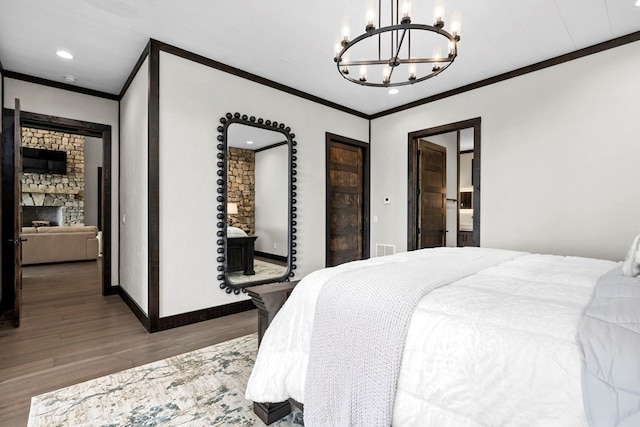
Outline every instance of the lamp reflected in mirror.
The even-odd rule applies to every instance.
[[[228,223],[229,227],[234,225],[232,215],[237,215],[238,213],[238,208],[237,203],[227,203],[227,209]]]

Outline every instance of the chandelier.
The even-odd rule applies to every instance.
[[[387,87],[402,86],[417,83],[438,75],[452,64],[457,55],[457,43],[460,39],[460,17],[458,12],[452,14],[451,33],[444,29],[444,7],[443,0],[436,0],[434,10],[434,25],[411,23],[411,4],[409,0],[392,0],[383,6],[382,0],[378,0],[377,15],[374,9],[373,0],[368,1],[365,32],[353,39],[349,40],[349,28],[347,22],[343,23],[343,30],[341,40],[336,46],[334,60],[340,73],[345,79],[364,86],[379,87]],[[389,25],[383,26],[384,21]]]

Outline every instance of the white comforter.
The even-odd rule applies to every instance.
[[[581,394],[580,359],[575,340],[577,324],[598,277],[617,265],[609,261],[521,253],[519,257],[433,291],[421,300],[413,316],[407,337],[394,409],[393,426],[479,426],[483,425],[562,426],[586,426]],[[323,281],[332,274],[331,268],[312,273],[300,283],[266,332],[246,392],[247,399],[261,402],[276,402],[292,398],[304,404],[304,385],[316,299]],[[376,258],[367,262],[382,263],[386,258]]]

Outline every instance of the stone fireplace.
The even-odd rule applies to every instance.
[[[57,175],[34,173],[23,173],[22,180],[22,190],[23,226],[30,226],[32,220],[41,220],[50,221],[51,225],[69,226],[84,225],[84,191],[85,187],[84,172],[84,150],[85,140],[84,136],[37,129],[23,128],[22,141],[22,146],[26,147],[65,151],[67,152],[67,175]]]
[[[236,203],[238,207],[238,214],[232,216],[232,224],[242,229],[250,235],[255,235],[255,152],[251,150],[229,147],[228,152],[227,198],[227,203]]]

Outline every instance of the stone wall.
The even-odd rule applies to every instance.
[[[60,206],[62,211],[62,225],[84,225],[84,191],[85,187],[84,170],[84,155],[85,137],[80,135],[73,135],[65,133],[29,128],[22,128],[22,146],[26,147],[62,151],[67,151],[67,175],[58,175],[31,173],[23,173],[22,180],[23,206]]]
[[[227,203],[236,203],[238,207],[238,214],[230,216],[233,225],[242,229],[250,235],[255,235],[255,151],[230,147],[229,146],[228,151],[227,165],[228,169],[227,180]]]

